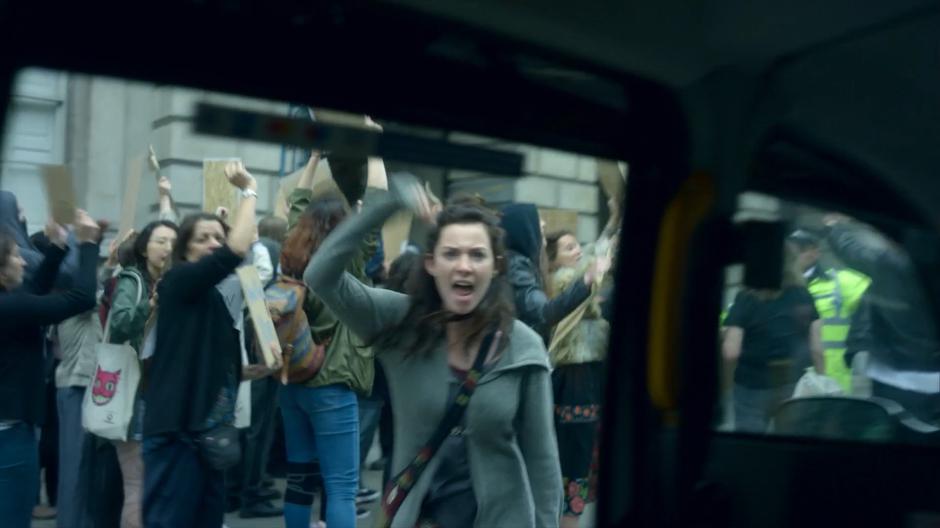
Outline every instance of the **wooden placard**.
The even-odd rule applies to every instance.
[[[609,198],[613,198],[619,202],[623,199],[625,191],[625,173],[621,168],[618,162],[610,160],[599,160],[597,162],[597,170],[598,180],[605,194]]]
[[[235,209],[238,203],[237,190],[229,182],[224,173],[225,166],[229,163],[240,161],[236,158],[230,159],[203,159],[203,212],[214,213],[218,207],[225,207],[231,214]]]
[[[363,129],[367,128],[363,114],[357,114],[339,111],[331,109],[321,108],[313,108],[317,122]]]
[[[546,235],[555,231],[562,230],[567,230],[577,234],[578,222],[578,215],[576,211],[553,208],[539,208],[539,214],[542,220],[545,221],[545,233]]]
[[[66,167],[61,165],[42,165],[42,172],[45,185],[47,202],[50,215],[57,224],[64,225],[71,224],[75,221],[76,199],[72,178],[70,173]]]
[[[140,155],[127,160],[126,168],[128,176],[124,183],[124,190],[118,232],[116,236],[116,240],[122,240],[124,235],[134,227],[136,217],[137,203],[146,155]]]
[[[266,304],[264,292],[257,269],[253,266],[241,266],[237,271],[245,299],[245,303],[249,310],[259,347],[262,353],[265,365],[272,369],[277,362],[272,347],[278,355],[282,353],[277,334]]]
[[[275,202],[273,215],[288,220],[288,198],[293,191],[297,186],[302,175],[304,168],[302,167],[296,171],[283,177],[280,182]],[[314,174],[313,185],[333,177],[327,160],[321,159]]]

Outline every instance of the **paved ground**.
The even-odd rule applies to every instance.
[[[237,513],[226,515],[225,523],[228,528],[282,528],[284,524],[282,517],[278,517],[266,519],[240,519]],[[357,521],[357,528],[373,528],[379,502],[375,502],[365,506],[370,507],[371,515],[361,520]],[[365,485],[372,489],[380,489],[381,472],[375,471],[365,471],[364,476]],[[595,504],[591,504],[586,507],[584,518],[582,518],[581,527],[586,528],[594,525]],[[56,528],[55,521],[33,521],[32,528]],[[285,485],[285,479],[276,479],[276,487],[283,492]],[[313,509],[314,515],[311,520],[316,520],[316,516],[319,511],[319,504],[315,503]],[[278,506],[282,505],[282,501],[278,501]]]
[[[237,513],[226,515],[225,523],[228,528],[282,528],[284,524],[283,518],[279,517],[264,519],[240,519]],[[364,475],[364,482],[367,487],[378,490],[381,478],[381,472],[375,471],[366,471]],[[373,528],[378,501],[365,506],[370,507],[371,512],[370,516],[360,520],[357,524],[357,528]],[[35,521],[31,524],[33,528],[56,528],[55,520],[49,521]],[[285,479],[276,479],[276,487],[283,492],[285,485]],[[313,508],[314,515],[311,520],[316,520],[320,505],[316,503]],[[282,502],[278,500],[277,504],[281,506]]]

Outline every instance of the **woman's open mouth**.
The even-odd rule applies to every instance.
[[[473,295],[475,288],[474,284],[469,281],[457,281],[452,284],[452,289],[458,298],[458,299],[465,300],[469,299]]]

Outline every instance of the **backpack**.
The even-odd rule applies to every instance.
[[[307,288],[303,282],[281,274],[265,289],[265,298],[282,350],[284,363],[287,367],[287,383],[303,384],[313,378],[319,371],[325,360],[327,343],[318,344],[313,341],[307,316],[304,310]]]

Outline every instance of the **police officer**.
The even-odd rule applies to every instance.
[[[823,321],[822,333],[825,361],[825,373],[839,383],[847,393],[851,390],[851,372],[844,359],[851,318],[857,309],[861,298],[870,283],[869,278],[853,270],[845,269],[823,268],[820,262],[820,237],[806,229],[798,229],[789,236],[788,240],[795,245],[799,253],[799,264],[804,273],[808,289],[815,301],[816,309]]]

